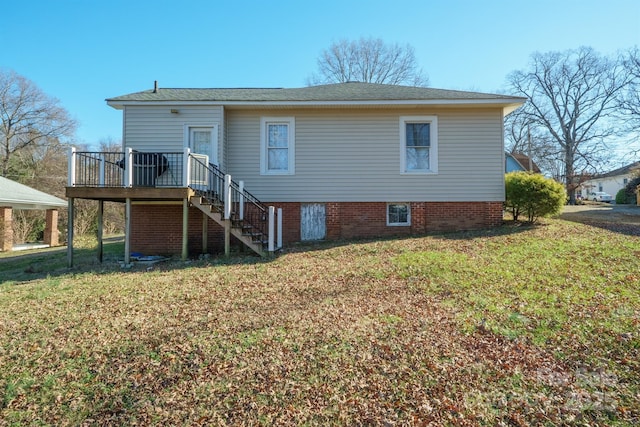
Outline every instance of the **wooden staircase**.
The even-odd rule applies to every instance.
[[[196,194],[190,198],[190,203],[224,228],[225,232],[225,254],[230,252],[230,236],[234,236],[252,250],[261,256],[270,254],[282,247],[282,218],[281,209],[276,210],[274,206],[267,206],[246,190],[242,181],[236,182],[232,180],[230,175],[223,172],[215,165],[209,163],[207,156],[197,155],[189,155],[187,166],[190,177],[186,183]]]
[[[268,252],[266,250],[267,242],[267,236],[255,227],[246,221],[239,219],[238,212],[232,211],[229,219],[224,219],[224,204],[218,196],[209,199],[211,192],[207,198],[201,194],[197,194],[190,199],[190,203],[196,207],[221,226],[225,228],[225,232],[227,232],[234,236],[246,246],[261,256],[267,256]]]

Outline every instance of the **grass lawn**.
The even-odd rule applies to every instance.
[[[90,261],[90,253],[75,259],[84,266],[67,272],[65,252],[0,264],[0,425],[219,425],[523,425],[635,425],[640,419],[640,238],[561,220],[546,220],[536,227],[508,226],[494,230],[403,239],[293,247],[270,261],[246,257],[184,262],[174,261],[122,271],[116,261],[98,265]],[[113,260],[123,247],[119,243],[106,248]]]

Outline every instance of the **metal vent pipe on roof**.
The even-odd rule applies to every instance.
[[[158,91],[158,82],[156,79],[154,82],[154,88],[153,93],[157,93]]]

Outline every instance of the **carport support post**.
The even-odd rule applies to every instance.
[[[59,246],[58,216],[58,209],[47,209],[46,214],[44,236],[44,243],[49,245],[51,247]]]
[[[68,213],[67,236],[67,248],[68,268],[73,268],[73,249],[74,227],[74,198],[68,198]]]
[[[0,251],[11,251],[13,246],[12,216],[13,207],[0,207]]]
[[[104,204],[104,200],[99,200],[97,222],[98,222],[97,227],[98,252],[98,259],[101,264],[103,261],[103,224]]]

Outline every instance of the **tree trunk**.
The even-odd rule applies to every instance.
[[[571,144],[567,143],[565,147],[565,186],[569,199],[568,203],[571,205],[575,205],[576,201],[575,195],[574,174],[574,157],[573,152],[571,149]]]

